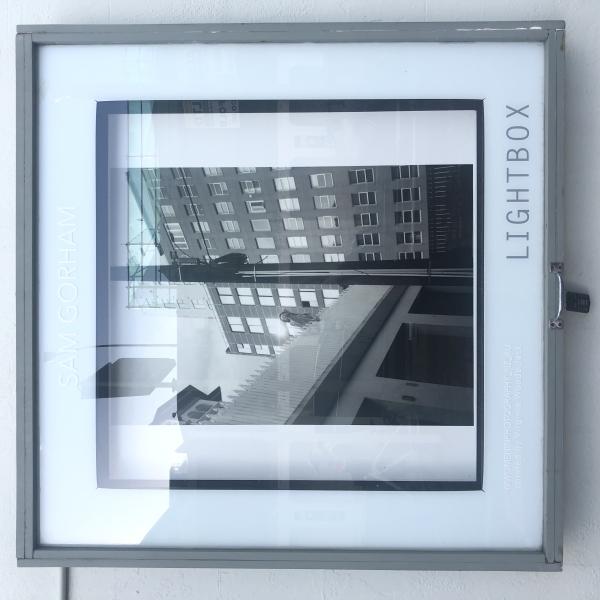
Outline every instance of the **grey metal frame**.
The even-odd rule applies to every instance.
[[[543,547],[534,551],[434,551],[335,549],[198,549],[119,547],[41,546],[38,537],[37,390],[37,332],[35,327],[37,310],[36,233],[37,201],[37,49],[44,45],[212,43],[273,43],[312,42],[316,43],[385,42],[543,42],[545,47],[545,195],[544,210],[546,235],[544,253],[546,295],[544,309],[548,319],[556,312],[558,302],[555,278],[550,270],[550,263],[563,263],[563,222],[564,23],[559,21],[507,22],[233,24],[88,26],[84,25],[49,25],[19,26],[16,39],[17,109],[17,232],[17,528],[16,553],[19,566],[91,566],[285,568],[558,571],[562,567],[563,407],[563,329],[547,328],[544,341],[544,384],[545,414]]]

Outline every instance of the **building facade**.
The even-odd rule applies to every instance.
[[[340,297],[333,311],[324,310],[320,320],[310,323],[301,337],[290,341],[275,360],[267,362],[256,375],[240,386],[228,403],[217,405],[203,416],[201,422],[217,424],[435,425],[469,426],[474,424],[474,353],[472,287],[371,286],[349,286]]]
[[[425,259],[429,257],[427,166],[418,165],[317,167],[232,167],[143,169],[145,203],[156,209],[157,240],[160,250],[170,264],[191,259],[209,260],[233,252],[245,253],[250,263],[294,263]]]
[[[283,282],[279,285],[248,283],[210,283],[205,284],[214,311],[218,318],[228,344],[228,352],[238,354],[248,354],[272,356],[280,352],[295,336],[300,334],[309,324],[320,320],[320,313],[326,308],[333,306],[344,291],[341,287],[334,285],[323,285],[288,283]]]

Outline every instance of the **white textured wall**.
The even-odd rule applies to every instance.
[[[14,184],[15,161],[14,34],[17,23],[176,23],[180,22],[395,21],[565,19],[567,23],[567,178],[566,187],[567,277],[572,287],[580,285],[592,293],[592,302],[600,300],[599,230],[600,216],[600,35],[600,8],[596,0],[367,0],[92,0],[0,0],[0,170],[1,192],[0,252],[5,259],[3,278],[4,293],[0,296],[0,335],[5,349],[0,368],[0,471],[4,482],[0,490],[0,598],[8,600],[51,600],[57,597],[59,575],[56,569],[16,569],[14,555],[15,490],[15,413]],[[423,600],[470,599],[488,600],[591,599],[600,598],[600,435],[596,432],[600,423],[600,321],[594,308],[590,316],[566,315],[566,338],[566,480],[565,565],[561,574],[509,573],[431,573],[407,572],[178,570],[123,569],[72,569],[72,598],[76,600],[183,599],[260,599],[349,600],[366,598]]]

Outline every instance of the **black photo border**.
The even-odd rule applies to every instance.
[[[108,231],[108,122],[111,115],[119,114],[184,113],[186,104],[218,106],[219,112],[228,113],[234,105],[238,113],[315,112],[362,112],[449,111],[468,110],[476,113],[476,190],[477,216],[474,233],[477,241],[476,268],[476,366],[476,478],[471,481],[392,481],[358,480],[172,480],[166,482],[155,480],[110,479],[109,412],[108,402],[96,399],[96,453],[97,485],[101,488],[140,488],[248,490],[329,490],[400,491],[462,491],[483,489],[484,411],[484,309],[483,304],[484,270],[484,102],[480,99],[331,99],[323,100],[137,100],[97,102],[96,118],[96,338],[101,339],[107,316],[104,312],[108,305],[108,291],[106,283],[111,275],[106,242]]]

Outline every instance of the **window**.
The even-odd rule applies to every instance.
[[[339,218],[336,216],[319,216],[317,219],[319,228],[322,229],[339,228]]]
[[[260,305],[265,306],[275,306],[275,303],[272,290],[269,288],[257,288],[257,292]]]
[[[237,169],[237,173],[241,174],[256,173],[256,168],[254,167],[238,167]]]
[[[238,342],[237,347],[238,352],[243,353],[250,354],[251,352],[251,345],[248,343],[239,343]]]
[[[325,253],[324,256],[324,261],[327,262],[343,262],[345,261],[345,257],[343,253]]]
[[[187,215],[190,216],[204,216],[205,212],[204,211],[204,207],[197,204],[191,203],[193,204],[185,204],[185,210]]]
[[[287,337],[287,329],[284,323],[280,319],[274,318],[265,318],[266,324],[269,333],[278,337]]]
[[[378,213],[362,213],[360,214],[354,214],[354,222],[355,226],[374,226],[378,225]]]
[[[171,223],[165,223],[165,227],[174,248],[180,250],[186,250],[189,248],[185,237],[182,230],[181,225],[177,222],[173,222]]]
[[[334,247],[342,245],[342,239],[340,235],[325,235],[321,237],[321,241],[322,247]]]
[[[288,246],[291,248],[308,248],[307,238],[303,236],[298,236],[296,237],[287,237]]]
[[[309,254],[293,254],[292,253],[291,258],[292,263],[309,263],[311,262],[311,258]]]
[[[278,288],[279,304],[285,307],[296,307],[296,302],[293,289],[287,288]]]
[[[280,211],[295,211],[300,210],[299,202],[299,198],[293,197],[295,198],[280,198],[279,201]]]
[[[420,223],[422,217],[420,209],[415,209],[413,210],[407,210],[395,212],[395,223]]]
[[[215,247],[211,239],[208,238],[204,238],[206,249],[210,250],[211,249],[215,249]],[[199,240],[198,241],[199,243]]]
[[[201,232],[205,233],[209,233],[210,231],[209,223],[208,222],[200,221],[195,221],[191,223],[193,231],[197,233],[201,231]]]
[[[160,179],[160,170],[153,168],[145,168],[141,171],[143,172],[143,176],[146,181],[150,186],[154,186],[159,185]]]
[[[415,251],[414,254],[416,259],[423,259],[423,252],[421,251]]]
[[[360,192],[351,194],[352,205],[356,206],[361,205],[372,205],[376,204],[376,192]]]
[[[368,252],[364,253],[359,253],[359,261],[363,262],[380,261],[382,260],[382,256],[380,252]]]
[[[334,195],[319,195],[314,197],[314,202],[315,208],[320,209],[328,209],[337,207],[336,196]]]
[[[251,223],[253,231],[270,231],[271,229],[270,223],[268,219],[252,219]]]
[[[276,191],[292,191],[296,189],[296,186],[294,177],[279,177],[274,179],[274,183]]]
[[[283,220],[284,228],[287,230],[304,230],[304,222],[302,218],[284,218]]]
[[[178,184],[177,187],[180,197],[185,198],[192,198],[194,199],[198,198],[198,192],[196,186],[192,184]]]
[[[333,187],[334,183],[332,173],[321,173],[319,174],[314,174],[310,175],[310,180],[312,188],[320,188]]]
[[[323,289],[323,294],[325,307],[328,307],[332,305],[336,302],[340,295],[339,289]]]
[[[397,257],[401,260],[413,260],[417,258],[416,254],[422,255],[419,258],[423,255],[422,254],[421,252],[416,253],[414,252],[399,252]]]
[[[237,220],[225,220],[220,222],[223,232],[239,232],[240,230],[239,224]]]
[[[161,187],[155,187],[154,189],[153,187],[153,192],[155,200],[166,200],[167,198],[165,192],[165,188]]]
[[[174,168],[171,170],[174,177],[179,180],[184,179],[192,177],[191,176],[190,170],[187,168]]]
[[[374,182],[374,170],[371,168],[366,168],[364,169],[349,170],[349,179],[351,184]]]
[[[405,211],[401,211],[395,212],[395,222],[396,224],[403,223],[410,223],[414,220],[412,219],[413,215],[413,211],[411,210],[403,210]]]
[[[420,191],[420,187],[416,187],[412,188],[402,188],[399,190],[393,190],[394,202],[406,202],[419,201],[421,198]]]
[[[234,299],[231,288],[227,287],[217,287],[217,291],[221,304],[228,305],[236,304]]]
[[[255,304],[251,289],[246,287],[241,287],[236,289],[240,302],[240,304],[245,305],[253,305]]]
[[[225,182],[217,182],[213,183],[209,183],[208,185],[211,196],[220,196],[228,194],[228,190],[227,186]]]
[[[261,255],[261,262],[266,264],[279,263],[279,259],[278,255],[274,254],[263,254],[265,255]]]
[[[275,248],[275,243],[274,238],[270,237],[257,237],[256,240],[257,247],[260,249],[264,249]]]
[[[206,176],[221,176],[223,175],[222,168],[212,167],[210,168],[205,168],[203,169],[205,177]]]
[[[233,205],[231,202],[216,202],[215,205],[214,204],[217,213],[222,215],[225,214],[234,214],[234,210]]]
[[[240,186],[243,193],[248,194],[261,194],[261,187],[259,181],[253,180],[240,180]]]
[[[227,245],[229,249],[245,249],[245,244],[243,239],[241,238],[227,238]]]
[[[255,350],[257,354],[262,355],[269,355],[271,354],[270,347],[267,345],[262,344],[260,345],[255,345]]]
[[[357,244],[360,246],[369,245],[379,245],[380,241],[379,233],[365,233],[363,234],[359,234],[356,236],[357,240]]]
[[[264,333],[263,325],[261,319],[256,317],[246,317],[246,321],[249,331],[253,333]]]
[[[174,209],[172,205],[161,205],[161,210],[163,214],[164,217],[175,217],[175,213]]]
[[[416,201],[420,200],[420,187],[415,187],[413,188],[402,188],[402,201]]]
[[[301,303],[303,307],[317,307],[319,306],[316,293],[314,289],[300,289],[300,297]]]
[[[397,243],[412,244],[422,244],[422,232],[418,231],[414,232],[411,231],[407,232],[397,232],[396,237]]]
[[[392,179],[404,179],[418,177],[419,175],[419,167],[416,165],[404,165],[400,166],[392,166]]]
[[[229,316],[227,318],[231,331],[236,332],[245,332],[245,330],[241,317]]]
[[[245,202],[249,213],[262,213],[266,212],[264,200],[249,200]]]

